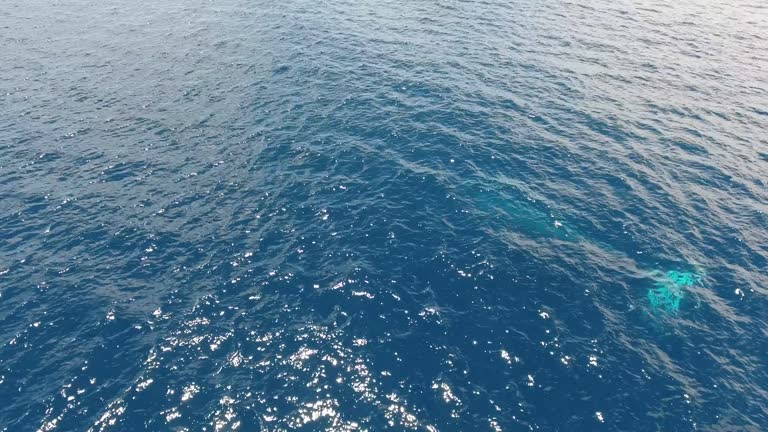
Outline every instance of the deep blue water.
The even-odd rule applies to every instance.
[[[259,1],[3,1],[0,12],[0,431],[529,431],[768,431],[768,10],[760,0],[609,1],[605,0]],[[652,306],[649,291],[669,288],[680,302],[677,312]],[[690,276],[694,284],[670,286],[668,271]]]

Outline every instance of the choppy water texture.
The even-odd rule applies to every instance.
[[[294,431],[761,431],[768,430],[768,11],[760,1],[478,1],[82,1],[3,1],[0,13],[0,431],[44,431]],[[673,314],[653,306],[649,290],[672,287]],[[687,285],[669,274],[701,277]]]

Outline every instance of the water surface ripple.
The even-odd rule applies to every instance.
[[[768,11],[758,0],[609,1],[605,0],[259,1],[5,1],[0,9],[0,397],[0,430],[7,431],[386,431],[765,431],[768,427]],[[686,287],[677,314],[652,309],[647,294],[671,270],[701,276],[701,282]]]

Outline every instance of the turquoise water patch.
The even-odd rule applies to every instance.
[[[653,288],[649,289],[648,296],[651,307],[653,311],[663,311],[669,313],[676,313],[679,311],[681,302],[685,296],[687,289],[697,284],[701,284],[702,277],[698,274],[689,272],[669,271],[662,273],[658,271],[652,275],[662,275]]]

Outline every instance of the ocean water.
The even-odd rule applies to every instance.
[[[0,12],[0,431],[768,431],[768,8],[758,0],[607,1],[499,0],[162,1],[4,0]]]

